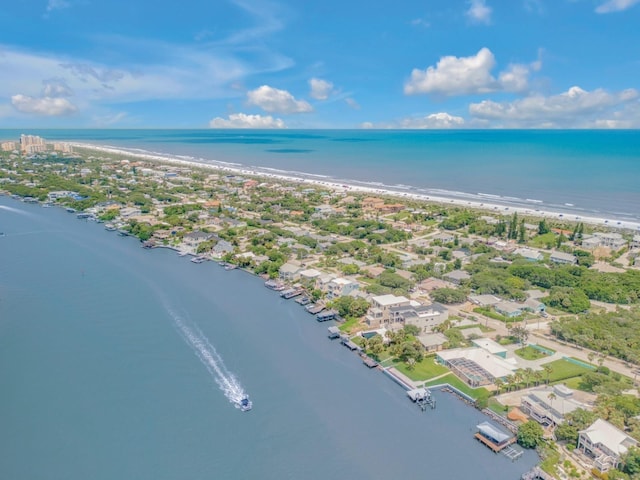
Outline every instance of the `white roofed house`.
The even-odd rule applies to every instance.
[[[565,415],[574,411],[580,408],[587,410],[591,408],[588,405],[584,404],[573,398],[574,391],[563,385],[555,385],[553,386],[545,386],[529,390],[521,399],[521,410],[533,419],[544,426],[557,425],[563,423]]]
[[[307,269],[299,271],[299,277],[300,281],[306,285],[313,286],[315,285],[316,279],[322,275],[322,272],[314,269]]]
[[[593,467],[597,469],[601,472],[605,472],[613,468],[617,468],[621,461],[621,459],[627,452],[630,447],[635,447],[639,444],[636,440],[605,420],[597,419],[593,424],[586,429],[579,432],[578,447],[586,456],[593,460]]]
[[[390,294],[385,295],[375,296],[371,299],[372,305],[365,318],[366,323],[370,326],[376,328],[382,325],[388,326],[390,324],[391,316],[391,308],[410,305],[410,300],[403,296],[397,296]]]
[[[213,234],[200,231],[195,231],[187,233],[183,237],[182,242],[186,248],[188,250],[194,253],[196,252],[199,245],[204,242],[212,239],[218,237]]]
[[[359,289],[359,283],[354,280],[339,277],[333,279],[328,283],[327,288],[327,298],[332,299],[337,298],[343,296],[348,296],[352,292]]]
[[[436,303],[429,305],[420,305],[416,306],[411,304],[392,307],[390,309],[390,322],[394,324],[411,325],[418,327],[421,333],[428,333],[433,331],[433,329],[447,320],[449,315],[447,308],[440,304]]]
[[[590,236],[585,236],[582,240],[582,247],[588,249],[593,249],[599,247],[607,247],[613,250],[617,250],[627,245],[627,241],[623,238],[621,234],[613,232],[597,232]]]

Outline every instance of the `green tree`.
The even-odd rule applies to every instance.
[[[518,427],[517,436],[518,443],[525,448],[534,448],[541,444],[543,440],[543,430],[540,424],[534,421],[528,421]]]
[[[447,304],[452,304],[461,303],[466,300],[466,293],[461,290],[450,288],[438,288],[440,289],[435,289],[430,293],[430,297],[436,302]]]
[[[550,231],[545,219],[544,219],[540,221],[538,227],[538,233],[539,235],[543,235],[549,233]]]

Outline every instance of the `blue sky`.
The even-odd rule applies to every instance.
[[[0,126],[4,127],[349,128],[640,128],[640,0],[411,0],[341,1],[182,0],[174,3],[143,0],[27,0],[5,3],[0,12]]]

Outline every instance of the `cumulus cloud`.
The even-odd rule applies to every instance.
[[[400,128],[411,129],[440,129],[459,128],[463,126],[465,122],[463,118],[458,116],[453,116],[445,112],[440,112],[425,116],[425,117],[403,119],[400,123]]]
[[[11,102],[14,108],[23,113],[33,114],[47,116],[60,116],[72,114],[77,111],[76,106],[71,103],[68,99],[57,97],[31,97],[26,95],[18,94],[11,97]]]
[[[334,85],[330,82],[322,79],[316,78],[312,78],[309,80],[310,90],[311,88],[310,95],[311,97],[319,100],[325,100],[333,93],[333,89]]]
[[[241,113],[234,114],[230,114],[227,119],[219,117],[212,119],[209,123],[210,128],[282,128],[286,128],[285,122],[281,119],[270,116],[253,115]]]
[[[461,117],[451,115],[445,112],[439,112],[420,117],[408,117],[396,122],[380,123],[365,122],[361,124],[361,128],[366,129],[441,129],[460,128],[464,126],[465,120]]]
[[[623,11],[630,8],[636,4],[640,2],[640,0],[609,0],[598,6],[595,10],[597,13],[602,14]]]
[[[629,120],[624,117],[618,109],[623,108],[635,109],[638,104],[639,91],[630,89],[612,93],[602,89],[587,91],[575,86],[560,94],[551,96],[534,95],[513,101],[499,102],[487,100],[477,103],[472,103],[469,107],[470,114],[476,119],[487,120],[500,123],[500,126],[530,128],[573,128],[577,127],[625,125],[629,126]]]
[[[478,24],[489,24],[491,21],[491,15],[492,11],[491,7],[487,6],[485,0],[470,0],[468,9],[465,13],[471,22]]]
[[[274,88],[267,85],[264,85],[247,93],[248,104],[257,106],[270,113],[282,113],[286,114],[311,112],[313,109],[310,104],[303,100],[296,100],[292,94],[287,91]]]
[[[475,55],[464,57],[447,56],[441,57],[435,66],[429,66],[426,70],[414,69],[409,80],[405,83],[404,90],[405,94],[437,94],[449,96],[487,93],[496,91],[523,92],[527,90],[530,72],[540,70],[542,61],[538,60],[530,64],[512,64],[504,71],[500,73],[497,80],[491,73],[496,64],[495,56],[488,48],[484,47]]]

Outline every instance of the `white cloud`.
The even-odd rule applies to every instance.
[[[71,5],[68,1],[64,0],[49,0],[46,9],[47,12],[52,12],[50,11],[57,10],[67,8],[71,6]]]
[[[499,122],[493,126],[532,128],[585,128],[598,125],[628,125],[631,120],[629,116],[624,114],[624,108],[633,113],[637,111],[639,92],[634,89],[629,89],[618,92],[610,93],[602,89],[586,91],[575,85],[567,91],[557,95],[550,96],[534,95],[509,102],[498,102],[487,100],[477,103],[472,103],[469,107],[470,114],[477,119]]]
[[[407,129],[440,129],[459,128],[463,126],[465,122],[463,118],[458,116],[453,116],[445,112],[440,112],[417,118],[406,118],[401,121],[399,127]]]
[[[491,7],[487,6],[485,0],[469,0],[469,8],[465,14],[469,18],[471,22],[479,24],[489,24],[491,21],[491,15],[492,11]]]
[[[20,94],[11,96],[11,102],[15,109],[23,113],[50,116],[59,116],[72,114],[77,111],[77,107],[71,103],[68,99],[57,97],[38,97],[36,98]]]
[[[272,116],[250,115],[242,113],[238,113],[236,114],[230,114],[227,119],[219,117],[212,119],[209,123],[209,128],[287,128],[283,120],[278,118],[273,118]]]
[[[416,19],[411,20],[410,24],[413,26],[427,28],[431,27],[430,26],[430,22],[422,18],[414,18]]]
[[[58,79],[51,79],[43,81],[43,85],[42,94],[43,97],[68,97],[73,96],[73,92],[64,80]]]
[[[595,12],[600,14],[616,12],[625,10],[630,8],[636,4],[640,2],[640,0],[609,0],[604,3],[598,6],[595,10]]]
[[[355,99],[348,97],[344,99],[346,100],[345,101],[349,107],[355,110],[359,110],[361,108],[357,101]]]
[[[527,90],[530,72],[539,70],[541,66],[541,59],[537,60],[528,65],[524,64],[512,64],[499,74],[498,80],[490,73],[496,64],[495,56],[488,48],[484,47],[475,55],[464,57],[446,56],[440,58],[435,67],[430,65],[426,70],[414,69],[409,80],[404,85],[404,94],[437,94],[449,96],[487,93],[496,91],[523,92]]]
[[[248,104],[257,106],[270,113],[282,113],[286,114],[297,113],[304,113],[314,111],[310,104],[303,100],[296,100],[292,94],[287,91],[274,88],[267,85],[264,85],[247,93]]]
[[[325,100],[333,93],[333,89],[334,85],[330,82],[322,79],[316,78],[312,78],[309,80],[310,90],[311,88],[310,95],[311,97],[319,100]]]
[[[361,128],[368,129],[441,129],[460,128],[464,126],[465,120],[461,117],[451,115],[445,112],[439,112],[420,117],[408,117],[396,122],[375,123],[369,122],[365,122],[361,124]]]

